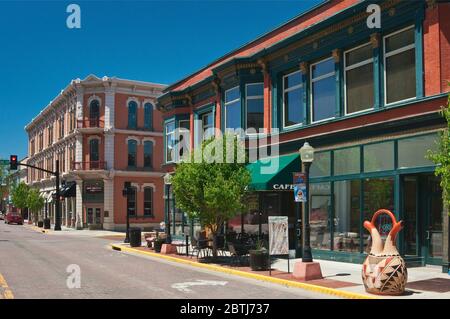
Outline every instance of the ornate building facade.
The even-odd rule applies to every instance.
[[[78,79],[74,80],[24,128],[29,136],[28,164],[52,171],[56,170],[57,160],[62,181],[60,201],[63,225],[68,227],[96,229],[121,230],[125,229],[126,213],[130,214],[130,222],[135,226],[148,227],[159,224],[164,217],[163,190],[161,167],[163,142],[162,135],[161,113],[155,109],[156,99],[165,85],[107,77],[99,78],[92,75],[83,80]],[[31,186],[39,188],[46,200],[46,206],[42,214],[54,220],[55,186],[55,176],[35,169],[28,169],[28,181]],[[130,182],[132,191],[128,196],[123,196],[124,182]]]
[[[163,112],[165,149],[164,158],[166,172],[173,172],[179,153],[180,132],[189,130],[191,151],[203,139],[207,128],[214,127],[222,131],[229,129],[260,129],[259,134],[243,134],[249,150],[276,146],[280,154],[278,172],[269,176],[260,176],[258,168],[265,165],[260,160],[250,164],[253,180],[261,182],[250,187],[255,190],[248,200],[248,211],[228,222],[228,230],[259,234],[267,232],[267,217],[273,215],[289,216],[290,247],[293,251],[301,246],[301,221],[295,207],[292,189],[292,172],[301,170],[298,150],[307,140],[317,151],[311,170],[311,190],[309,197],[311,212],[311,244],[316,258],[358,262],[364,260],[370,238],[361,225],[380,207],[392,210],[397,218],[405,221],[405,230],[399,238],[400,251],[409,264],[437,264],[448,270],[449,263],[448,214],[444,211],[439,179],[434,176],[435,165],[425,157],[427,151],[436,148],[437,133],[446,125],[439,113],[441,106],[446,105],[450,76],[450,43],[450,4],[446,1],[419,1],[383,0],[377,1],[331,0],[326,1],[260,37],[214,61],[204,68],[168,87],[158,99],[158,108]],[[372,10],[367,10],[369,4],[379,4],[381,23],[380,28],[372,28],[367,22]],[[182,226],[182,212],[167,209],[168,219],[175,220]],[[385,234],[390,226],[387,221],[379,221]],[[172,232],[180,231],[181,227],[174,224]],[[255,147],[258,137],[267,137]]]

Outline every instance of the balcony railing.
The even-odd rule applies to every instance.
[[[77,128],[103,128],[104,126],[104,121],[97,118],[91,118],[89,119],[77,120]]]
[[[106,162],[104,161],[91,161],[87,162],[73,162],[72,167],[73,170],[105,170],[106,168]]]

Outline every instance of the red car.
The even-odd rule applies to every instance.
[[[5,223],[8,224],[15,223],[19,225],[23,225],[23,220],[21,215],[17,213],[14,213],[10,212],[6,214],[5,219]]]

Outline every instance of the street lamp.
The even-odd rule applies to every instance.
[[[124,182],[124,188],[122,192],[123,196],[126,197],[126,236],[124,240],[124,243],[129,243],[130,239],[129,241],[129,198],[131,183],[129,182]]]
[[[166,187],[167,200],[166,204],[167,210],[167,219],[166,217],[167,222],[165,228],[166,238],[166,242],[167,244],[171,244],[170,224],[170,191],[171,181],[172,177],[170,173],[166,173],[164,176],[164,183]]]
[[[302,245],[303,249],[302,258],[302,262],[313,262],[312,255],[310,244],[310,226],[309,222],[310,212],[309,196],[310,192],[309,187],[309,175],[310,167],[314,159],[314,148],[306,141],[299,151],[301,160],[304,166],[306,178],[306,201],[304,204],[304,208],[302,216],[303,222],[302,228],[303,236],[303,241]]]

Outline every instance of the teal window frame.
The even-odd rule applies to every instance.
[[[127,167],[130,168],[136,168],[137,166],[137,151],[138,141],[137,141],[134,139],[129,139],[127,142]],[[130,156],[133,155],[134,157],[134,162],[131,166],[130,163]],[[134,147],[134,150],[132,150],[132,147]]]
[[[145,169],[152,169],[153,167],[153,153],[154,145],[153,141],[149,140],[145,140],[143,143],[143,157],[144,155],[143,165]],[[146,165],[146,157],[148,156],[150,157],[150,161],[149,165]],[[149,149],[146,148],[149,147]]]
[[[209,113],[213,114],[212,115],[213,121],[213,127],[216,127],[216,121],[215,117],[216,113],[215,108],[215,104],[211,103],[209,103],[199,107],[195,110],[194,111],[194,130],[192,131],[191,129],[191,134],[193,133],[194,135],[194,148],[198,146],[199,144],[199,133],[200,127],[198,126],[199,122],[199,121],[203,121],[203,116]],[[203,132],[202,135],[203,137]]]
[[[128,105],[128,117],[127,128],[130,129],[137,129],[138,117],[138,103],[135,101],[129,101],[127,107]]]

